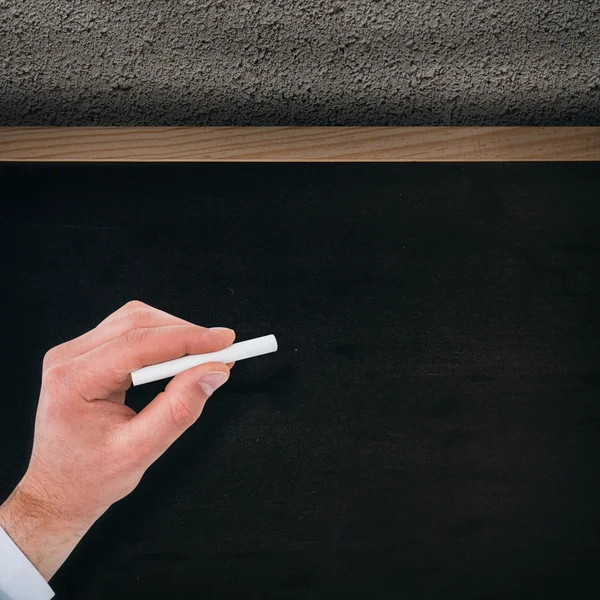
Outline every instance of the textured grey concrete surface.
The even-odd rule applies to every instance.
[[[0,123],[5,125],[162,124],[242,125],[307,124],[327,125],[550,124],[600,124],[600,0],[177,0],[0,0]]]

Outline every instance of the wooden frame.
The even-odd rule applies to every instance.
[[[283,127],[92,127],[70,128],[48,127],[0,127],[0,161],[94,161],[275,162],[334,162],[517,161],[600,161],[600,127]]]

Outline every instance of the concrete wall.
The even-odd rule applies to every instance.
[[[219,124],[387,124],[391,125],[452,124],[600,124],[600,0],[177,0],[0,0],[0,123],[6,125],[33,124]]]

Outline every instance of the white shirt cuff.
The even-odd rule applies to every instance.
[[[48,600],[53,598],[54,594],[50,586],[3,529],[0,526],[0,600]]]

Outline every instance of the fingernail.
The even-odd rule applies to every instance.
[[[199,382],[200,387],[207,396],[211,396],[215,390],[221,386],[228,380],[229,376],[225,372],[221,371],[215,372],[210,372],[202,376]]]
[[[212,327],[208,329],[212,331],[234,331],[229,328],[223,327]]]

